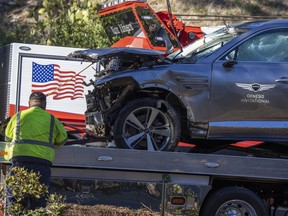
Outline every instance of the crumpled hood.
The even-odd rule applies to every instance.
[[[97,49],[79,50],[78,50],[71,53],[66,57],[71,58],[81,58],[88,61],[98,61],[102,59],[103,58],[108,58],[118,56],[127,56],[131,55],[135,56],[135,58],[142,56],[149,56],[155,59],[155,58],[159,58],[165,54],[166,53],[156,50],[145,49],[137,48],[101,48]]]
[[[110,72],[117,71],[121,71],[131,69],[137,69],[141,67],[154,67],[152,66],[161,63],[160,59],[163,59],[165,53],[160,51],[147,49],[135,48],[99,48],[101,49],[78,50],[71,53],[66,57],[71,58],[80,58],[85,61],[98,62],[102,66],[101,71],[96,74],[97,77],[101,77],[105,75]]]

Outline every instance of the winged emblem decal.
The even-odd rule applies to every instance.
[[[275,87],[277,85],[275,84],[261,84],[255,83],[251,84],[239,83],[235,83],[237,86],[243,89],[250,90],[248,91],[258,92],[268,90]]]

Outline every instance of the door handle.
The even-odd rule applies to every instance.
[[[98,159],[98,161],[111,161],[114,159],[112,157],[108,156],[99,156]]]
[[[281,79],[276,79],[275,82],[284,83],[288,83],[288,78],[279,78]]]

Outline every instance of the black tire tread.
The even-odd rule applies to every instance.
[[[121,125],[123,125],[125,117],[126,116],[134,110],[142,106],[154,106],[155,108],[155,105],[159,99],[145,98],[139,98],[130,102],[123,107],[120,111],[113,126],[113,131],[115,143],[117,147],[122,148],[128,148],[125,144],[122,137],[122,129]],[[178,144],[180,135],[181,128],[180,123],[180,119],[178,114],[176,111],[168,102],[161,100],[161,102],[165,103],[165,104],[167,108],[167,115],[173,125],[174,134],[169,143],[169,145],[167,145],[163,151],[174,151]]]
[[[200,216],[214,216],[217,211],[221,205],[230,200],[236,199],[241,200],[242,200],[248,203],[253,207],[257,214],[257,216],[269,216],[268,209],[267,205],[261,200],[259,196],[252,191],[245,188],[238,187],[234,187],[230,186],[232,187],[226,187],[215,191],[208,194],[208,196],[205,200],[201,207]]]

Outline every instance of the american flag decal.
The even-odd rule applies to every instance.
[[[52,94],[54,100],[60,100],[65,98],[69,98],[72,100],[79,98],[84,98],[84,87],[83,82],[86,77],[81,75],[77,74],[73,71],[61,71],[59,65],[55,64],[42,65],[32,62],[32,92],[40,91],[47,95]]]

